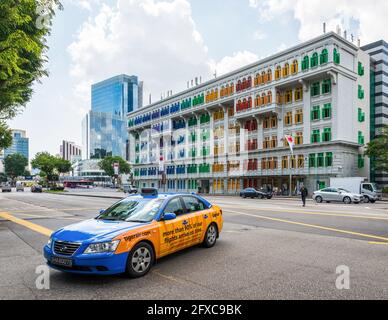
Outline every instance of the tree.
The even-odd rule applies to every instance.
[[[0,121],[0,150],[10,147],[12,144],[12,133],[11,131],[6,124]]]
[[[21,176],[25,173],[25,169],[28,164],[28,159],[21,154],[16,153],[16,154],[9,155],[4,159],[5,173],[5,174],[13,179],[14,179],[19,176]]]
[[[7,177],[5,173],[0,173],[0,183],[7,182],[8,181]]]
[[[388,171],[388,125],[385,125],[382,129],[380,134],[373,140],[369,142],[366,148],[365,155],[366,155],[375,161],[375,170]]]
[[[62,173],[68,173],[71,169],[71,164],[70,162],[59,157],[54,156],[47,152],[41,152],[36,154],[35,158],[31,162],[32,168],[40,170],[40,176],[44,178],[49,182],[56,181],[58,180],[58,175]]]
[[[118,156],[113,157],[109,156],[99,162],[99,166],[108,176],[113,177],[115,176],[114,168],[114,164],[117,163],[119,164],[119,174],[129,174],[131,170],[131,168],[129,164],[122,158]]]
[[[62,6],[59,0],[0,0],[0,120],[13,118],[26,104],[30,99],[33,92],[32,86],[34,81],[38,81],[42,76],[48,76],[48,73],[44,66],[47,61],[46,52],[48,48],[46,44],[46,39],[50,32],[52,20],[55,12],[55,6],[62,10]]]
[[[72,165],[70,161],[63,159],[59,157],[56,157],[56,168],[59,174],[63,173],[67,173],[71,171],[72,167]]]
[[[56,165],[56,158],[47,152],[41,152],[36,154],[35,158],[31,160],[31,165],[33,169],[39,169],[40,171],[40,175],[45,178],[50,182],[50,181],[55,180],[54,177]]]

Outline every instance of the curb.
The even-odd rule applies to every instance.
[[[62,193],[52,193],[55,195],[56,195],[75,196],[80,197],[97,198],[112,199],[122,199],[126,197],[113,196],[95,195],[80,194]]]

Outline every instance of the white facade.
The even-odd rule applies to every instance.
[[[199,188],[203,191],[213,193],[236,193],[242,188],[248,186],[260,187],[265,186],[288,189],[288,178],[291,173],[294,177],[292,188],[304,183],[311,191],[328,184],[330,177],[342,177],[358,175],[369,177],[369,161],[362,156],[364,144],[369,141],[369,76],[369,56],[351,43],[334,33],[328,33],[317,38],[198,86],[128,114],[130,139],[130,158],[135,170],[135,180],[142,186],[159,186],[171,191],[195,191]],[[295,158],[291,159],[289,148],[284,142],[284,135],[292,135],[299,142],[295,149]],[[189,138],[192,132],[197,132],[197,139],[194,144]],[[187,168],[195,164],[201,169],[193,173]],[[252,84],[238,91],[244,79]],[[199,97],[206,97],[204,103],[192,104]],[[159,127],[164,123],[164,131],[145,131]],[[208,122],[199,123],[203,115],[211,117]],[[364,74],[360,75],[358,71],[359,62],[364,68]],[[226,84],[234,88],[225,96]],[[240,128],[240,134],[234,134],[230,128]],[[168,107],[170,112],[164,116],[159,113]],[[362,122],[359,117],[359,107],[364,115]],[[306,56],[309,63],[308,68],[303,67]],[[195,156],[189,155],[190,150],[197,150]],[[197,125],[189,125],[192,119],[196,119]],[[172,127],[182,121],[176,128],[183,126],[179,131]],[[192,99],[187,108],[186,99]],[[208,132],[204,140],[200,137]],[[174,140],[173,148],[168,148]],[[277,70],[280,66],[280,78]],[[178,111],[173,110],[178,104]],[[205,166],[210,164],[210,170]]]

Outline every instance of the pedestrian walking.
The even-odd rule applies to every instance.
[[[308,195],[308,191],[306,187],[304,186],[302,186],[301,191],[300,189],[303,205],[304,208],[306,205],[306,199]]]

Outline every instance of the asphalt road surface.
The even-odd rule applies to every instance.
[[[306,208],[302,208],[301,202],[293,200],[245,200],[235,197],[209,197],[210,201],[221,206],[224,213],[224,229],[216,246],[211,249],[195,247],[162,259],[157,264],[147,276],[135,280],[122,276],[84,276],[67,274],[50,270],[50,290],[39,290],[36,286],[36,267],[46,264],[41,251],[51,231],[66,225],[95,217],[100,209],[107,207],[118,200],[64,195],[20,193],[0,194],[0,299],[202,299],[388,299],[388,203],[351,205],[337,204],[316,204],[309,200]],[[350,273],[350,289],[339,290],[336,285],[338,266],[346,266]]]

